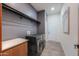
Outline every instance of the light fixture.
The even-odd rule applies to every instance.
[[[53,11],[56,9],[53,7],[50,9]]]

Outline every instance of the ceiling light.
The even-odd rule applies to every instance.
[[[53,6],[51,9],[52,11],[56,9],[54,8]]]

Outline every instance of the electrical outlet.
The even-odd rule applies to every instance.
[[[27,35],[30,35],[31,33],[31,31],[27,31]]]

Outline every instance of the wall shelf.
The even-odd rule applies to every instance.
[[[5,4],[2,4],[2,8],[4,8],[17,14],[25,18],[37,23],[38,24],[40,24],[40,21],[36,20],[32,18],[27,15],[26,15],[23,13],[9,6]]]

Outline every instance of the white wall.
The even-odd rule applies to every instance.
[[[59,42],[58,36],[59,38],[60,34],[60,14],[55,14],[53,15],[48,15],[47,17],[47,21],[48,25],[47,23],[48,27],[48,40],[52,40],[58,42]]]
[[[74,3],[70,4],[64,4],[62,8],[61,13],[60,15],[57,14],[53,15],[49,15],[48,18],[48,32],[49,30],[48,35],[48,40],[52,40],[55,41],[60,42],[62,46],[65,53],[65,55],[70,56],[75,56],[79,53],[77,53],[77,49],[75,49],[74,45],[78,43],[78,4],[72,4]],[[70,19],[70,34],[69,35],[64,33],[63,30],[63,22],[62,24],[63,19],[61,19],[63,13],[66,7],[70,7],[70,13],[69,17]]]
[[[62,21],[64,19],[61,19],[61,34],[60,38],[59,38],[63,48],[66,55],[77,55],[77,51],[74,47],[75,43],[76,45],[78,41],[78,4],[64,4],[64,5],[61,11],[61,17],[66,7],[70,7],[70,16],[69,14],[70,18],[69,16],[70,20],[70,34],[68,35],[63,33],[63,27],[62,24],[63,26]]]

